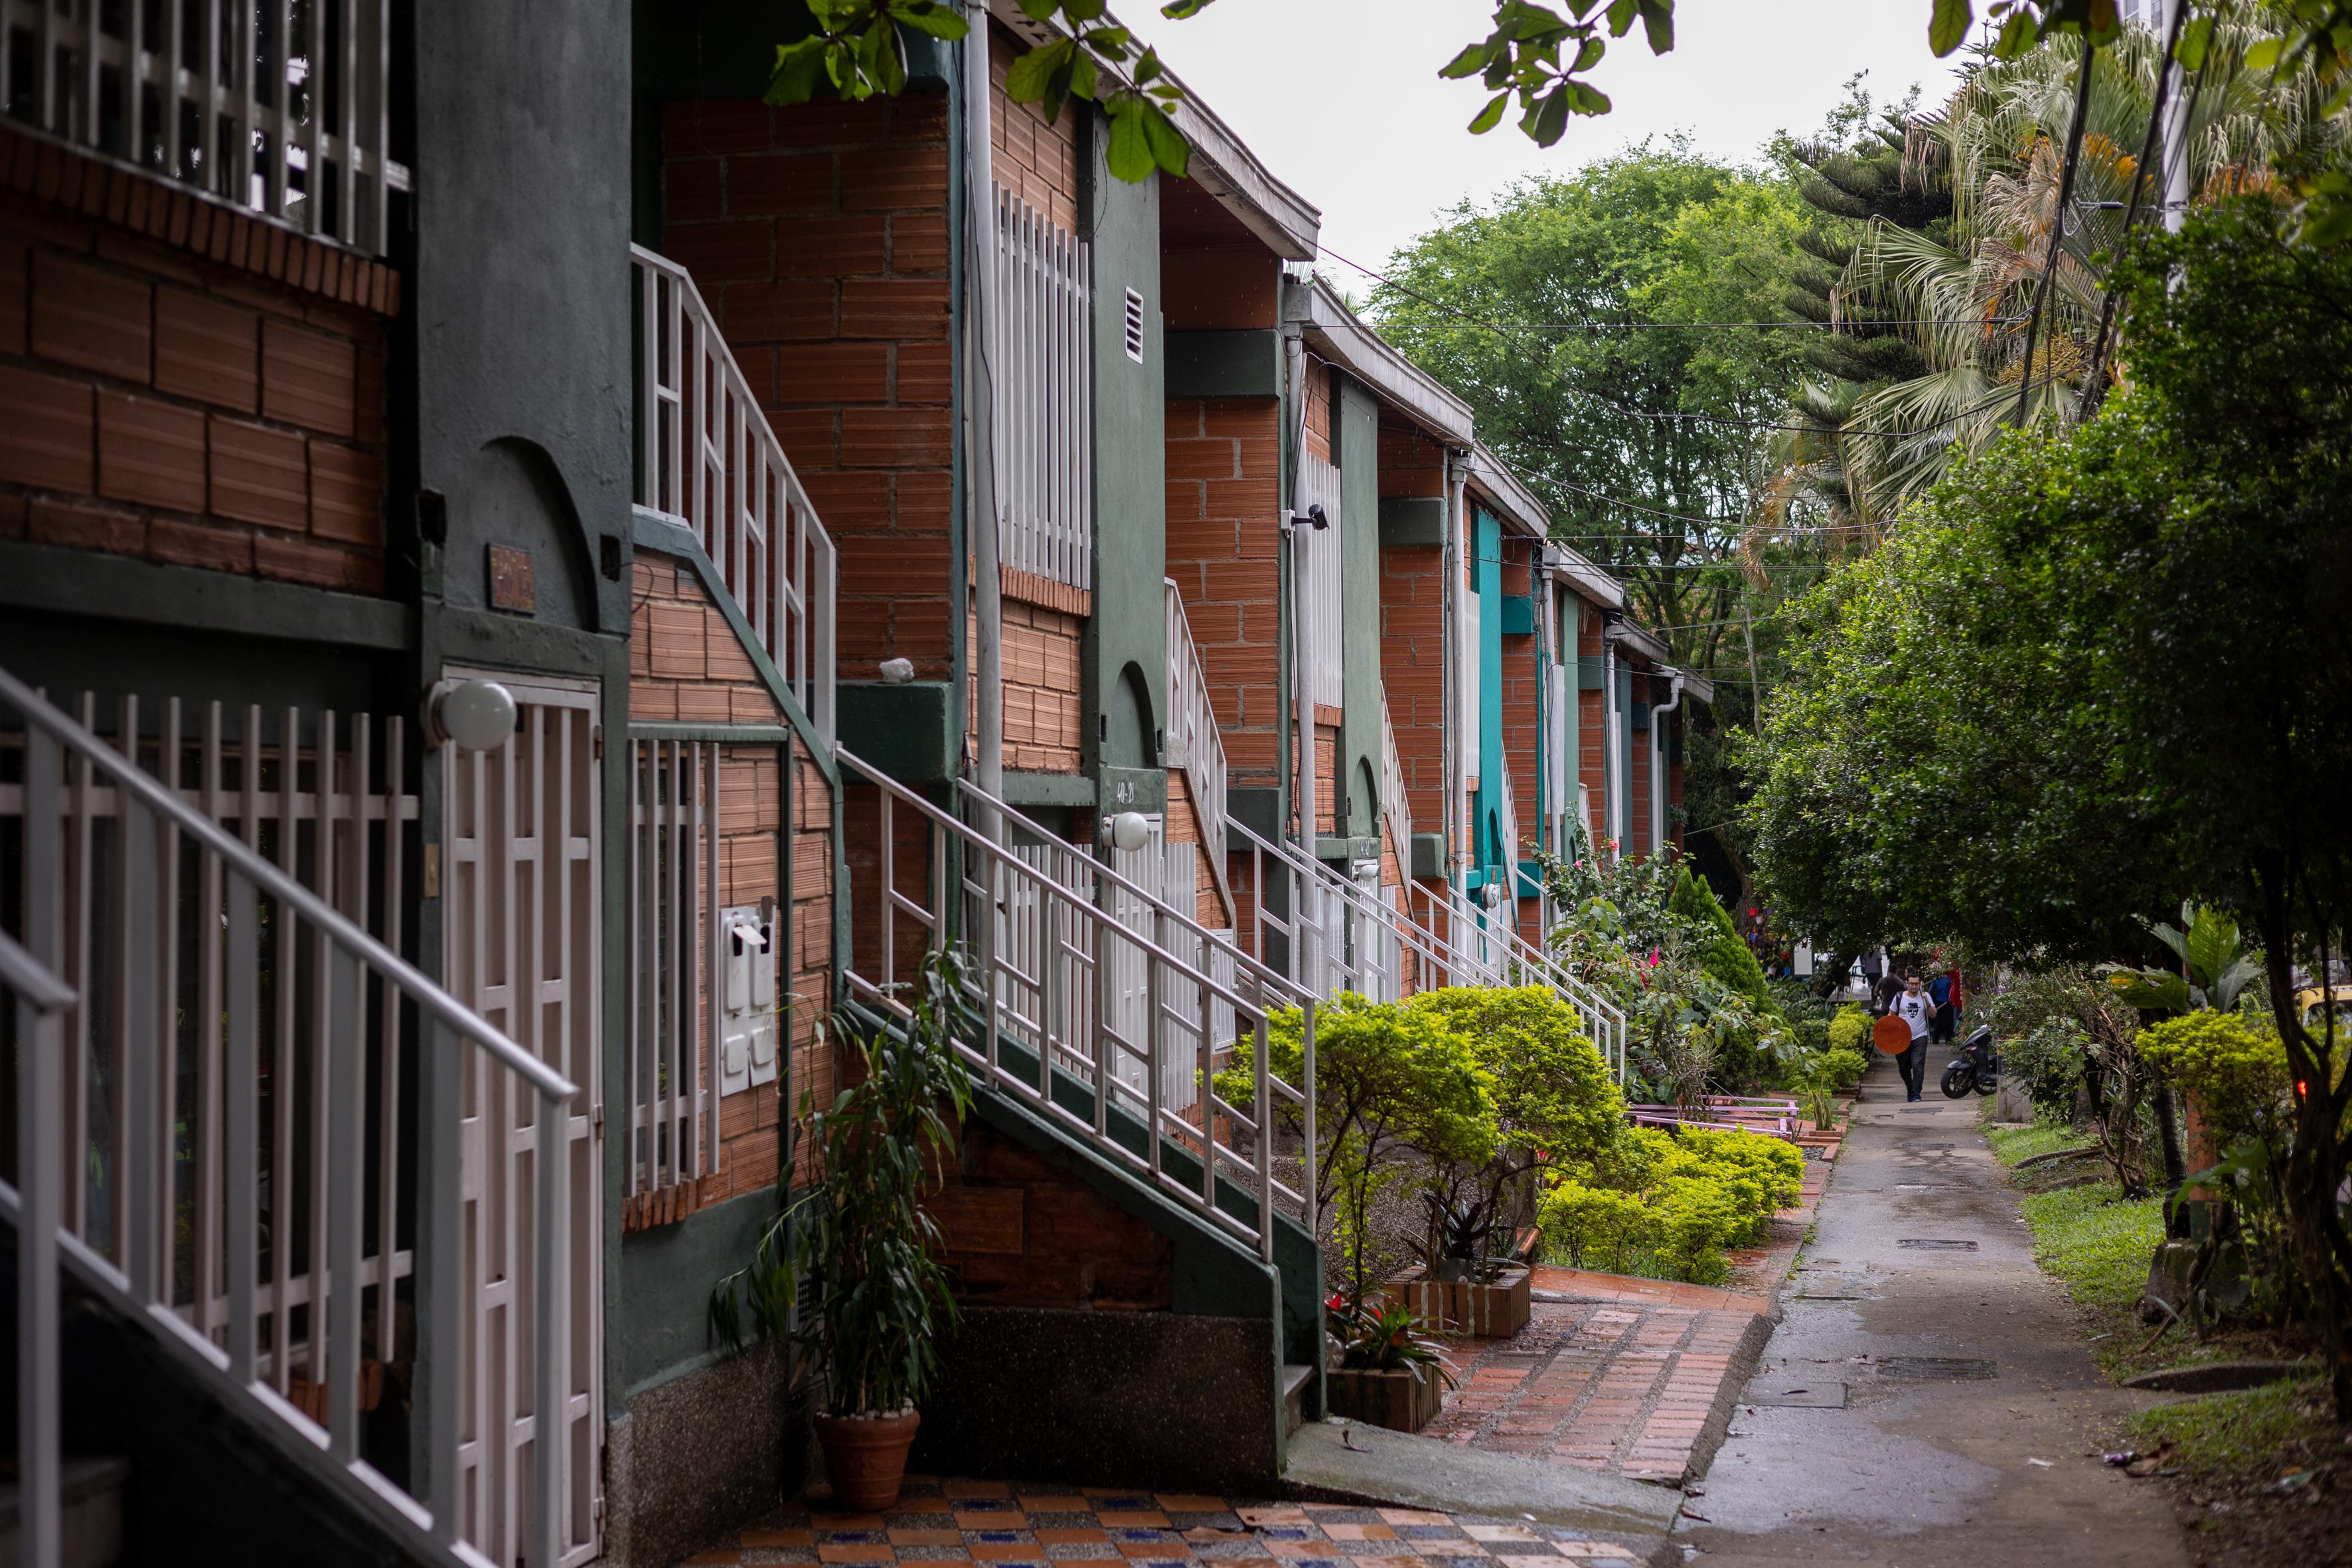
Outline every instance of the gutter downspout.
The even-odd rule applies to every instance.
[[[1606,848],[1613,864],[1621,858],[1623,835],[1622,792],[1623,763],[1621,754],[1621,713],[1618,703],[1616,635],[1621,617],[1610,616],[1604,618],[1603,647],[1604,735],[1602,767],[1605,821],[1609,843]]]
[[[1302,327],[1292,321],[1283,326],[1283,342],[1290,406],[1284,423],[1291,447],[1287,467],[1288,504],[1283,514],[1283,536],[1286,555],[1284,578],[1292,606],[1289,619],[1292,722],[1286,731],[1294,738],[1294,796],[1299,845],[1311,862],[1317,857],[1318,790],[1312,659],[1315,630],[1308,552],[1310,529],[1302,516],[1306,452],[1307,387]]]
[[[1444,731],[1446,740],[1445,879],[1451,889],[1462,891],[1458,879],[1469,861],[1470,847],[1466,827],[1468,750],[1473,738],[1464,732],[1470,672],[1464,646],[1465,605],[1463,530],[1465,521],[1466,480],[1462,453],[1449,450],[1445,462],[1446,511],[1442,564],[1446,718]]]
[[[986,795],[1002,799],[1003,722],[1000,522],[993,460],[994,394],[992,336],[998,315],[991,113],[990,22],[985,0],[973,0],[967,11],[971,25],[964,43],[964,105],[967,263],[970,279],[965,363],[971,474],[969,526],[972,550],[977,703],[976,783]],[[988,838],[997,838],[1001,827],[990,812],[980,826]]]
[[[1677,668],[1672,671],[1669,697],[1665,702],[1653,705],[1651,721],[1652,748],[1651,776],[1654,823],[1654,826],[1652,853],[1662,853],[1667,842],[1666,827],[1668,806],[1666,796],[1665,752],[1663,720],[1678,708],[1685,686],[1686,673]]]

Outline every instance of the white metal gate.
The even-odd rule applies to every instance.
[[[565,1247],[570,1342],[556,1449],[562,1465],[563,1564],[585,1563],[600,1552],[596,1488],[601,1414],[601,1197],[593,1124],[601,1106],[598,698],[596,686],[449,669],[449,679],[496,678],[514,693],[520,712],[515,735],[493,752],[442,748],[447,873],[442,888],[447,988],[535,1056],[584,1088],[562,1132],[570,1189]],[[531,1382],[537,1309],[530,1193],[541,1135],[534,1102],[476,1063],[460,1084],[460,1183],[467,1250],[462,1289],[461,1534],[497,1563],[512,1565],[526,1537],[536,1462],[546,1450]]]

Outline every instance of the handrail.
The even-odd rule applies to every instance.
[[[1337,898],[1347,910],[1384,932],[1398,944],[1399,952],[1411,951],[1421,961],[1424,973],[1433,969],[1451,974],[1454,966],[1443,942],[1431,931],[1349,879],[1307,856],[1295,843],[1269,840],[1237,820],[1229,828],[1240,838],[1244,851],[1261,866],[1269,856],[1292,875],[1295,894],[1300,884],[1314,887],[1324,898]],[[1386,973],[1361,954],[1352,963],[1339,952],[1334,935],[1298,909],[1296,897],[1288,918],[1269,914],[1261,890],[1255,902],[1261,926],[1271,924],[1290,941],[1296,964],[1302,930],[1311,932],[1321,948],[1314,956],[1356,982]],[[1402,995],[1402,972],[1385,975],[1395,996]],[[1375,988],[1360,983],[1350,988],[1386,1001]]]
[[[1262,1260],[1273,1260],[1276,1198],[1296,1202],[1310,1232],[1318,1226],[1313,1092],[1315,1001],[1170,903],[970,784],[958,789],[992,827],[986,833],[848,752],[835,748],[844,778],[874,786],[878,803],[876,967],[868,973],[855,942],[842,964],[851,996],[903,1020],[912,1010],[894,994],[906,982],[897,926],[904,920],[920,928],[923,951],[961,949],[968,958],[964,999],[979,1010],[981,1039],[955,1041],[992,1088],[1011,1094],[1119,1166],[1257,1249]],[[1218,1011],[1222,1006],[1253,1039],[1251,1105],[1244,1111],[1214,1090]],[[1144,955],[1145,1009],[1141,1040],[1129,1039],[1113,1024],[1107,988],[1120,943]],[[1093,887],[1068,884],[1023,861],[997,837],[997,822],[1019,828],[1083,861]],[[1303,1013],[1303,1086],[1286,1084],[1268,1063],[1270,1013],[1295,1001]],[[1276,1100],[1300,1107],[1304,1133],[1302,1193],[1275,1179],[1272,1163]],[[1003,951],[1005,915],[1024,890],[1043,912],[1048,930],[1034,973]],[[898,811],[910,811],[926,832],[921,900],[899,890]],[[1091,1071],[1092,1117],[1060,1103],[1052,1090],[1056,1052]],[[1174,1067],[1199,1074],[1198,1123],[1162,1103],[1162,1073]],[[1255,1225],[1219,1203],[1217,1180],[1227,1171],[1246,1172],[1260,1200]],[[1109,1120],[1113,1100],[1124,1099],[1145,1130],[1139,1152],[1119,1136]],[[1113,915],[1111,889],[1142,901],[1154,931],[1137,931]],[[1171,1142],[1198,1161],[1197,1183],[1169,1172],[1163,1156]],[[1007,1039],[1036,1055],[1034,1079],[1007,1062],[1002,1048]],[[1213,957],[1230,955],[1245,984],[1217,979]],[[1244,1153],[1219,1133],[1219,1124],[1250,1132],[1253,1148]],[[1039,997],[1039,1018],[1024,1016],[1011,996],[1018,989]],[[1093,988],[1091,1016],[1072,993],[1078,983]],[[1139,1089],[1119,1070],[1126,1061],[1140,1066]],[[1199,948],[1197,961],[1170,944],[1176,940]]]
[[[1211,867],[1230,915],[1234,904],[1227,880],[1225,822],[1228,795],[1228,768],[1220,727],[1207,685],[1204,666],[1192,635],[1178,584],[1172,579],[1163,579],[1168,676],[1169,751],[1181,753],[1181,763]]]
[[[96,1261],[138,1320],[205,1359],[225,1396],[250,1401],[323,1456],[331,1483],[389,1528],[416,1531],[409,1545],[419,1558],[479,1565],[484,1556],[464,1538],[459,1322],[463,1308],[460,1079],[471,1047],[535,1096],[534,1129],[569,1128],[579,1087],[465,1005],[366,930],[138,766],[135,729],[118,751],[2,669],[0,706],[23,719],[24,924],[29,963],[97,950],[113,1004],[102,1041],[85,1005],[75,1012],[71,1048],[19,1053],[20,1107],[52,1103],[59,1081],[70,1087],[66,1111],[26,1127],[16,1190],[21,1239],[34,1233],[81,1251],[89,1207],[79,1105],[92,1057],[113,1058],[121,1117],[108,1259]],[[424,1419],[430,1499],[414,1500],[373,1464],[364,1447],[362,1392],[367,1290],[374,1289],[379,1348],[390,1345],[395,1247],[388,1235],[367,1251],[369,1097],[396,1092],[370,1079],[371,1054],[390,1064],[410,1017],[431,1058],[416,1102],[426,1130],[411,1265],[425,1363],[415,1387]],[[221,1216],[226,1315],[206,1333],[183,1322],[174,1298],[173,1154],[163,1136],[170,1047],[183,1027],[194,1027],[212,1077],[199,1215]],[[299,1057],[311,1061],[316,1092],[305,1106],[313,1185],[305,1294],[288,1294],[291,1237],[274,1238],[275,1272],[263,1268],[260,1083]],[[531,1183],[534,1298],[529,1371],[535,1409],[555,1412],[570,1395],[569,1181]],[[535,1488],[510,1527],[518,1553],[534,1563],[559,1562],[569,1542],[567,1423],[547,1420],[533,1436]],[[104,920],[91,893],[89,862],[67,863],[64,821],[82,820],[102,796],[115,823]],[[193,1021],[180,1025],[172,984],[184,898],[192,893],[201,963]],[[295,1137],[295,1101],[273,1096],[277,1147]],[[247,752],[247,823],[260,786],[258,749]],[[289,732],[279,786],[290,793],[295,744]],[[297,1336],[290,1314],[307,1306],[307,1331]],[[194,879],[183,878],[182,849],[194,850]],[[299,1349],[307,1376],[289,1376]]]
[[[635,384],[639,451],[635,497],[637,513],[690,532],[714,565],[759,644],[824,741],[835,736],[835,546],[695,282],[686,268],[643,247],[632,245],[639,342]]]
[[[530,1054],[318,896],[226,832],[8,672],[0,668],[0,705],[13,708],[156,813],[273,899],[279,900],[354,954],[363,956],[438,1022],[478,1046],[544,1094],[565,1100],[577,1096],[579,1087]]]
[[[59,1364],[61,1327],[58,1262],[63,1155],[63,1014],[75,1005],[76,992],[15,941],[0,931],[0,983],[16,997],[17,1155],[16,1334],[16,1431],[20,1495],[17,1560],[32,1568],[58,1568],[61,1559],[63,1460]]]
[[[1412,830],[1409,798],[1404,784],[1400,753],[1383,684],[1381,705],[1382,754],[1381,806],[1389,823],[1394,851],[1400,861],[1401,881],[1412,882]]]

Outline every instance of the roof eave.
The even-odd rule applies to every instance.
[[[1474,439],[1473,416],[1468,405],[1409,360],[1353,313],[1327,280],[1318,275],[1307,281],[1286,284],[1286,318],[1299,322],[1307,343],[1444,444],[1466,447]]]

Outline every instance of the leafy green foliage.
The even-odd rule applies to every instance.
[[[1801,1192],[1802,1156],[1784,1141],[1740,1131],[1685,1129],[1674,1135],[1655,1129],[1633,1128],[1601,1160],[1569,1165],[1559,1172],[1539,1203],[1538,1221],[1553,1255],[1622,1271],[1702,1282],[1719,1281],[1728,1270],[1726,1249],[1760,1240],[1771,1214],[1797,1203]]]
[[[2110,1185],[2094,1183],[2027,1196],[2021,1207],[2034,1237],[2036,1262],[2061,1280],[2076,1303],[2118,1316],[2131,1312],[2146,1285],[2150,1256],[2164,1236],[2161,1198],[2122,1199]]]
[[[1670,910],[1692,924],[1705,942],[1703,966],[1717,981],[1748,997],[1761,1011],[1777,1013],[1779,1009],[1759,964],[1705,879],[1695,876],[1685,865],[1668,904]]]
[[[1422,1333],[1420,1321],[1402,1304],[1351,1301],[1342,1294],[1326,1304],[1330,1331],[1340,1342],[1343,1369],[1386,1372],[1407,1371],[1419,1382],[1433,1374],[1449,1389],[1457,1383],[1439,1344]]]
[[[2283,1043],[2274,1029],[2261,1027],[2241,1015],[2205,1009],[2161,1021],[2137,1035],[2138,1050],[2153,1070],[2189,1096],[2223,1145],[2234,1145],[2251,1138],[2281,1138],[2291,1111],[2292,1080]]]
[[[807,37],[778,47],[764,101],[781,106],[808,101],[824,89],[847,100],[898,94],[907,81],[907,56],[899,30],[902,26],[950,42],[966,37],[970,26],[951,0],[804,0],[816,27]]]
[[[1831,1022],[1827,1035],[1830,1050],[1850,1052],[1861,1058],[1871,1034],[1873,1020],[1868,1010],[1857,1004],[1849,1003],[1842,1006]]]
[[[2343,1447],[2337,1425],[2330,1421],[2324,1382],[2289,1379],[2252,1389],[2186,1399],[2137,1413],[2128,1419],[2127,1429],[2137,1447],[2152,1450],[2168,1443],[2175,1447],[2168,1463],[2195,1479],[2274,1480],[2282,1468],[2281,1458],[2300,1442],[2307,1452],[2324,1453]]]
[[[793,1340],[793,1311],[805,1285],[814,1325],[798,1335],[824,1380],[832,1415],[894,1414],[918,1405],[939,1369],[940,1327],[957,1319],[946,1272],[938,1259],[940,1235],[920,1202],[955,1143],[954,1122],[970,1111],[971,1086],[950,1034],[961,975],[952,956],[934,954],[927,963],[908,1023],[890,1030],[843,1016],[833,1026],[855,1049],[863,1073],[827,1107],[803,1106],[806,1133],[819,1145],[821,1175],[810,1190],[790,1194],[791,1160],[782,1161],[778,1178],[780,1212],[760,1234],[751,1261],[714,1288],[709,1309],[710,1325],[720,1342],[739,1348],[750,1337]]]
[[[2124,1001],[2143,1009],[2179,1014],[2194,1008],[2235,1009],[2241,994],[2263,974],[2262,954],[2243,949],[2238,921],[2224,910],[2184,901],[2181,911],[2184,929],[2152,921],[2147,929],[2176,954],[2184,973],[2111,965],[2106,977]]]
[[[1611,37],[1622,37],[1638,18],[1653,53],[1664,54],[1674,47],[1673,0],[1569,0],[1564,12],[1528,0],[1505,0],[1496,7],[1493,29],[1486,39],[1467,46],[1439,72],[1448,79],[1478,78],[1493,95],[1468,126],[1479,135],[1497,125],[1516,94],[1521,131],[1539,145],[1549,147],[1560,140],[1570,114],[1595,115],[1608,112],[1611,100],[1579,77],[1601,60]]]

